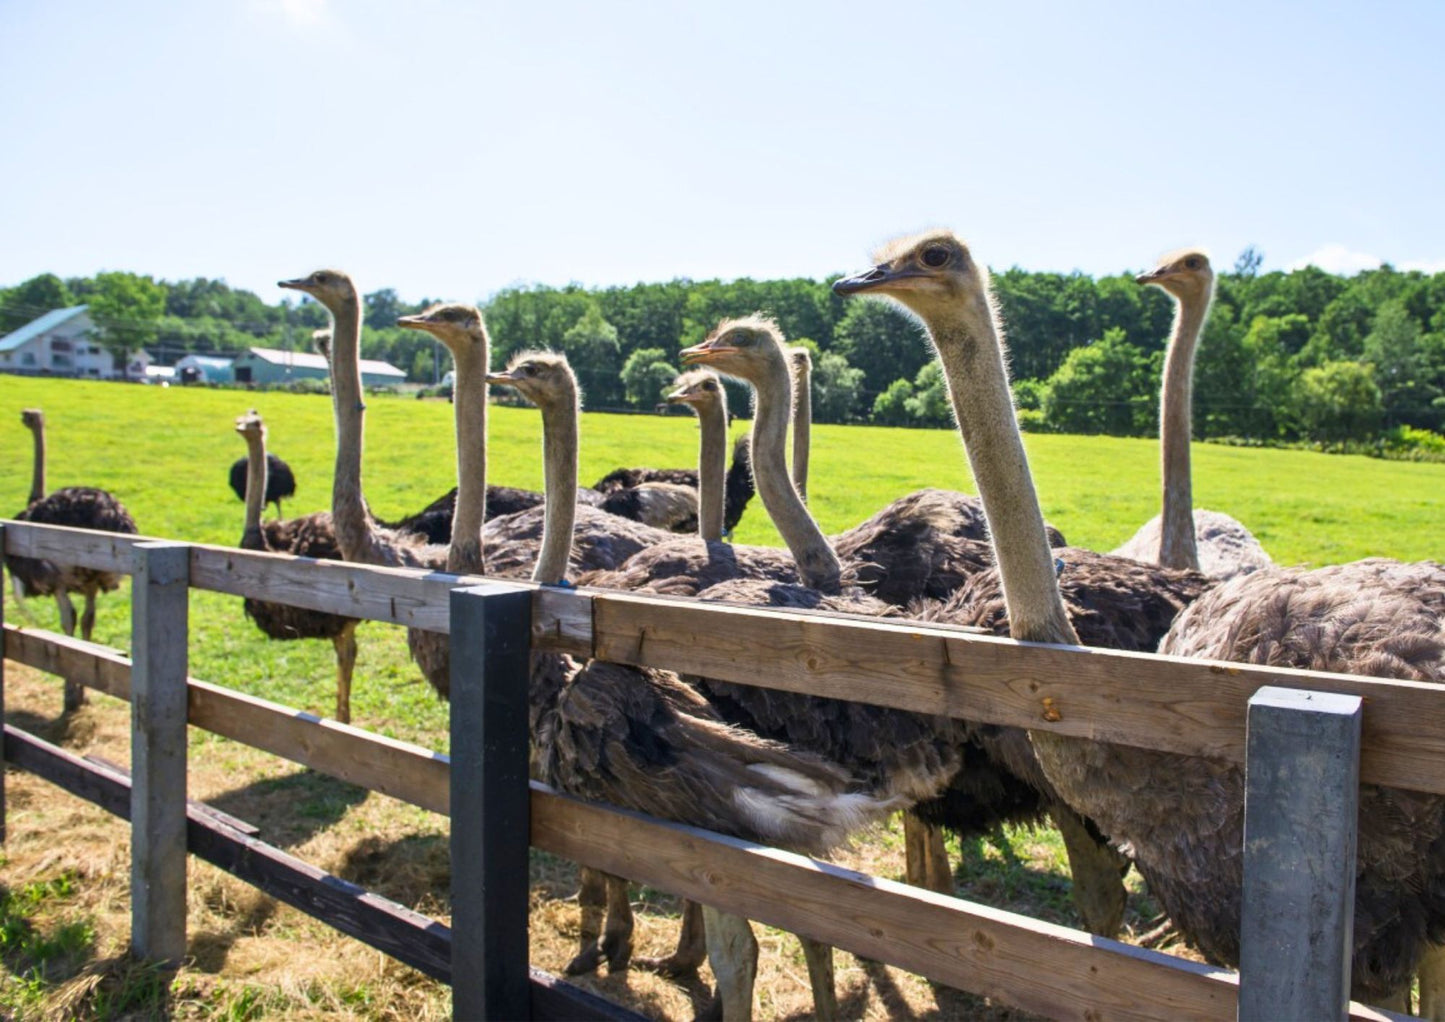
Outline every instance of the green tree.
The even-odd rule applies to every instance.
[[[1349,439],[1363,440],[1373,436],[1378,431],[1383,411],[1380,389],[1374,379],[1373,367],[1357,362],[1331,362],[1306,369],[1294,382],[1291,389],[1291,412],[1302,435],[1309,439],[1328,444],[1337,444]]]
[[[621,375],[628,404],[636,408],[652,409],[660,400],[677,375],[677,370],[666,361],[667,353],[661,349],[646,348],[635,351],[628,358],[621,371]]]
[[[52,310],[74,306],[77,302],[70,290],[60,278],[53,274],[46,273],[35,276],[12,288],[0,293],[0,334],[8,333]]]
[[[923,365],[932,360],[928,345],[917,324],[899,311],[879,301],[855,301],[835,328],[833,342],[827,349],[842,356],[848,364],[861,372],[860,383],[865,397],[871,402],[888,381],[900,377],[911,379]]]
[[[604,318],[597,302],[593,301],[588,303],[581,317],[563,333],[562,347],[578,376],[584,391],[596,407],[612,407],[620,404],[625,395],[619,376],[621,362],[618,329]]]
[[[1421,344],[1422,332],[1419,323],[1411,316],[1402,300],[1392,298],[1381,305],[1374,319],[1371,333],[1364,339],[1362,361],[1374,367],[1374,378],[1381,392],[1386,426],[1407,425],[1432,429],[1439,426],[1439,413],[1433,402],[1442,395],[1437,381],[1438,371],[1445,367],[1432,365],[1428,348]]]
[[[896,379],[881,393],[874,400],[871,418],[874,423],[887,426],[902,426],[911,424],[911,415],[906,403],[913,397],[913,387],[907,379]]]
[[[1125,341],[1122,330],[1114,328],[1093,344],[1072,350],[1059,368],[1047,381],[1043,407],[1045,421],[1050,429],[1071,433],[1102,433],[1116,435],[1145,435],[1156,429],[1158,360]]]
[[[920,369],[913,382],[913,394],[906,403],[912,421],[919,425],[935,427],[949,427],[952,423],[952,410],[946,384],[939,361],[933,360]]]
[[[829,351],[814,358],[811,382],[813,418],[817,421],[831,423],[842,423],[855,421],[863,399],[864,371],[851,366],[846,358],[837,352]]]
[[[97,328],[98,341],[114,354],[127,378],[129,354],[156,341],[161,317],[165,308],[167,288],[150,277],[124,272],[102,272],[95,277],[96,291],[89,299],[90,316]]]

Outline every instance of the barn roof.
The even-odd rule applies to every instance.
[[[328,371],[330,367],[325,357],[317,353],[300,351],[289,351],[260,347],[252,347],[247,350],[257,358],[272,364]],[[363,373],[404,378],[406,373],[384,361],[365,359],[359,359],[360,368]]]
[[[52,310],[12,332],[0,339],[0,352],[12,351],[38,336],[61,325],[88,310],[87,304],[73,307]]]

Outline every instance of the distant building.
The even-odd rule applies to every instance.
[[[197,383],[206,384],[229,383],[234,381],[233,359],[229,357],[188,354],[175,363],[175,381],[186,384]]]
[[[330,375],[326,357],[316,353],[296,351],[292,352],[253,346],[235,359],[232,368],[235,382],[261,384],[285,383],[303,379],[326,379]],[[360,359],[363,386],[373,387],[397,385],[405,381],[405,372],[383,361]]]
[[[174,367],[151,365],[146,367],[144,378],[146,383],[163,384],[175,382],[177,378]]]
[[[116,377],[115,360],[111,352],[94,340],[94,325],[88,314],[88,306],[81,305],[69,308],[52,310],[0,339],[0,371],[28,374],[107,379]]]

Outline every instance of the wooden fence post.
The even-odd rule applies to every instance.
[[[188,613],[189,549],[185,544],[159,541],[136,544],[132,589],[133,609],[131,695],[132,782],[131,803],[132,839],[132,947],[138,956],[155,961],[180,962],[186,947],[186,852]]]
[[[1362,703],[1361,697],[1264,686],[1250,700],[1248,707],[1239,1015],[1240,1020],[1347,1019],[1350,987]]]
[[[531,1017],[528,945],[528,875],[530,828],[528,685],[530,674],[531,591],[500,584],[486,584],[450,592],[450,785],[452,888],[452,980],[453,1014],[456,1019],[522,1019]]]

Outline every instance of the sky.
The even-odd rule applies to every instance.
[[[167,279],[217,277],[276,302],[275,280],[330,265],[349,271],[364,292],[392,286],[405,299],[479,300],[517,283],[602,286],[671,279],[817,277],[865,266],[873,246],[903,232],[951,226],[989,266],[1105,274],[1143,268],[1168,249],[1203,244],[1223,266],[1253,243],[1271,270],[1312,263],[1343,274],[1378,265],[1445,271],[1444,4],[1123,3],[1012,3],[744,0],[705,4],[310,0],[209,0],[199,3],[2,0],[0,13],[0,286],[46,271],[68,276],[123,269]]]

